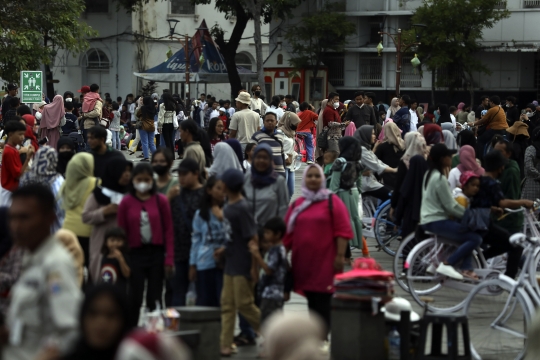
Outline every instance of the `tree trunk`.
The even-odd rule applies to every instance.
[[[47,63],[44,67],[45,67],[45,78],[46,94],[48,98],[52,101],[55,95],[54,85],[52,81],[53,79],[53,75],[50,67]],[[48,42],[48,37],[45,33],[44,40],[44,47],[47,48]]]
[[[259,85],[263,94],[265,89],[264,83],[265,83],[264,77],[263,62],[262,46],[261,27],[261,0],[252,0],[253,6],[254,32],[254,39],[256,51],[256,58],[257,76]]]
[[[431,72],[431,98],[432,106],[436,106],[435,97],[435,92],[436,74],[436,69],[433,69]],[[426,109],[425,109],[426,111],[428,110]]]

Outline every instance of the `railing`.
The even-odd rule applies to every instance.
[[[360,58],[359,65],[359,86],[378,87],[382,87],[382,57],[375,56],[366,57]]]
[[[328,70],[328,81],[334,86],[344,86],[344,54],[328,54],[324,56],[323,62],[327,66]]]
[[[507,1],[499,1],[495,3],[494,8],[495,9],[506,9],[507,7]]]
[[[422,80],[420,72],[420,67],[414,68],[411,63],[412,57],[408,56],[407,57],[403,57],[402,62],[402,68],[400,82],[400,87],[421,87],[421,82]]]
[[[540,8],[540,0],[524,0],[523,7],[526,8]]]

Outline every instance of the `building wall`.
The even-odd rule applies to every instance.
[[[110,69],[100,71],[101,93],[109,92],[113,98],[121,95],[124,99],[127,93],[137,93],[144,83],[134,76],[132,72],[139,72],[158,65],[166,60],[169,49],[174,53],[182,47],[178,40],[169,40],[169,24],[166,19],[179,19],[175,33],[193,35],[204,18],[209,29],[217,23],[224,29],[226,38],[231,34],[236,20],[226,20],[223,14],[214,9],[215,3],[195,6],[195,15],[171,15],[171,1],[152,1],[145,5],[142,12],[128,14],[123,10],[116,12],[116,2],[109,0],[109,13],[90,13],[80,18],[99,32],[98,39],[90,41],[90,49],[95,48],[104,52],[110,60]],[[59,52],[53,70],[54,78],[61,81],[55,85],[55,90],[59,93],[69,90],[73,92],[97,77],[94,70],[89,73],[86,67],[85,54],[73,55]],[[256,71],[255,48],[253,38],[254,29],[252,20],[246,27],[238,52],[244,54],[251,60],[252,70]],[[230,98],[230,84],[209,84],[205,90],[220,99]],[[178,84],[158,83],[158,94],[165,88],[171,88],[172,91],[180,93],[182,86]],[[268,56],[268,37],[263,37],[263,59]],[[142,33],[144,29],[145,37],[136,41],[133,32]],[[261,30],[263,35],[269,35],[269,25],[265,24]],[[197,86],[192,83],[191,94],[195,97]],[[204,84],[200,84],[198,93],[203,92],[205,88]]]

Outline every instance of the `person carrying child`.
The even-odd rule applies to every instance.
[[[128,246],[125,231],[121,228],[115,227],[110,229],[105,233],[103,246],[102,249],[102,257],[100,273],[100,282],[112,284],[127,294],[128,286],[128,282],[131,272],[128,262],[127,257]]]

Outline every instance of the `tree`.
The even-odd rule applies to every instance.
[[[480,51],[482,47],[481,42],[483,29],[491,28],[500,20],[506,18],[510,15],[508,10],[497,10],[496,5],[501,1],[497,0],[425,0],[422,6],[418,7],[412,18],[412,24],[420,23],[425,24],[426,28],[422,35],[418,53],[424,64],[433,74],[444,67],[451,73],[459,73],[460,79],[467,84],[471,98],[471,106],[474,101],[474,82],[473,73],[478,72],[486,74],[492,73],[487,66],[474,55]],[[432,101],[435,105],[434,92],[436,77],[432,75]],[[409,38],[413,36],[413,31],[408,31],[406,35]],[[439,84],[445,86],[448,84]]]
[[[5,2],[0,8],[0,77],[9,81],[18,81],[20,70],[29,70],[38,69],[41,64],[45,65],[47,85],[47,94],[50,99],[54,96],[54,86],[52,82],[52,75],[49,64],[59,48],[76,54],[88,49],[88,37],[97,36],[97,32],[80,20],[80,14],[85,11],[85,0],[52,0],[48,1],[34,0],[19,0]]]
[[[326,2],[321,9],[303,16],[300,23],[289,28],[286,33],[285,37],[291,47],[291,54],[290,65],[297,69],[303,69],[307,68],[312,70],[314,79],[316,78],[319,70],[322,65],[322,59],[325,53],[330,52],[342,52],[346,42],[346,36],[356,34],[356,25],[345,19],[343,14],[335,11],[335,4]]]

